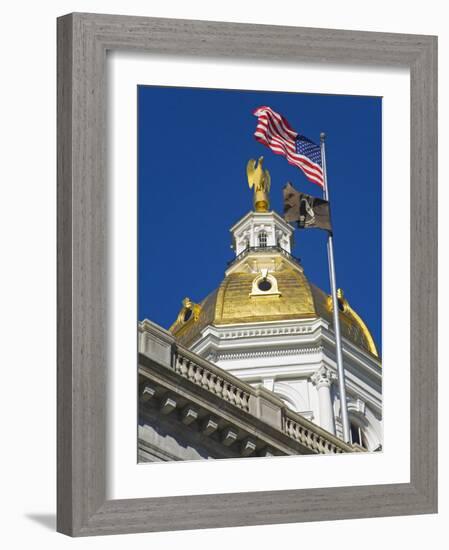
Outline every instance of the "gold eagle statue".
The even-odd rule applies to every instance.
[[[271,185],[271,178],[267,169],[263,170],[262,164],[263,162],[263,155],[258,160],[250,159],[247,164],[247,175],[249,187],[254,189],[254,208],[256,212],[267,212],[269,209],[269,193]]]

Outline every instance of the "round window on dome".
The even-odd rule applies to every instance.
[[[258,282],[258,286],[259,290],[264,291],[262,292],[267,292],[272,288],[272,284],[267,278],[263,279]]]
[[[184,313],[183,319],[185,323],[186,322],[191,318],[193,313],[192,309],[186,309]]]
[[[254,297],[261,296],[268,296],[279,297],[282,295],[278,290],[278,284],[276,278],[272,274],[268,274],[268,269],[261,269],[262,273],[254,278],[252,285],[252,289],[249,295]]]

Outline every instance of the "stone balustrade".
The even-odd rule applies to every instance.
[[[215,373],[211,368],[211,364],[206,367],[198,364],[198,360],[194,361],[186,357],[185,353],[179,352],[175,353],[174,365],[174,369],[177,373],[219,397],[244,410],[249,412],[249,403],[251,394],[240,387],[234,381],[230,381],[228,377],[222,376]]]
[[[177,343],[172,335],[150,321],[143,321],[139,326],[139,352],[183,378],[200,387],[219,399],[223,400],[269,425],[311,452],[319,454],[334,454],[346,452],[360,452],[361,449],[345,443],[337,437],[287,407],[279,397],[264,388],[255,388]],[[232,444],[234,431],[230,428],[223,438],[223,444]],[[168,413],[175,408],[169,398],[161,406],[164,413]],[[144,401],[154,395],[155,390],[150,387],[146,387],[141,399]],[[183,421],[187,426],[193,419],[194,411],[190,411],[183,416]],[[248,453],[252,444],[247,445],[242,452]]]
[[[336,454],[346,452],[354,452],[355,450],[352,446],[344,443],[344,442],[292,411],[285,409],[283,412],[284,423],[283,430],[285,434],[299,442],[308,448],[312,449],[320,454]]]

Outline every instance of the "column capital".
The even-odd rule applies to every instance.
[[[330,387],[337,378],[335,374],[330,368],[323,365],[313,374],[310,378],[312,382],[318,389],[322,387]]]

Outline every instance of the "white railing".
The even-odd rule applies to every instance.
[[[308,448],[313,450],[320,454],[336,454],[346,452],[352,452],[355,450],[351,446],[346,444],[342,441],[296,414],[286,409],[284,412],[284,424],[283,431],[289,436]]]
[[[181,353],[177,352],[175,356],[174,365],[174,370],[183,377],[243,410],[249,411],[250,393],[237,386],[234,382],[229,380],[226,374],[220,375],[216,373],[209,367],[199,365],[197,361],[194,362]]]

